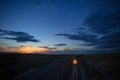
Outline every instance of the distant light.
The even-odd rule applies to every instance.
[[[78,63],[77,59],[74,59],[73,62],[74,65],[78,64]]]

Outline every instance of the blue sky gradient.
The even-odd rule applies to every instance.
[[[119,37],[120,31],[120,27],[119,23],[120,19],[119,12],[120,14],[120,7],[119,5],[120,1],[116,0],[98,0],[100,1],[92,0],[1,0],[0,3],[0,33],[0,45],[6,45],[10,47],[19,47],[24,45],[25,46],[46,46],[52,48],[57,46],[56,50],[52,50],[55,51],[75,51],[78,53],[92,53],[92,51],[96,53],[99,52],[103,52],[101,53],[108,52],[120,52],[119,48],[120,46]],[[21,35],[25,35],[26,34],[33,37],[31,38]],[[19,34],[16,32],[20,32],[25,34],[16,35],[14,34]],[[11,35],[11,32],[15,32],[13,33]],[[67,45],[62,45],[62,44],[66,44]],[[61,45],[63,46],[58,46]]]

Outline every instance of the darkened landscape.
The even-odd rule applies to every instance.
[[[120,80],[120,54],[95,54],[77,55],[67,55],[63,54],[59,55],[41,54],[14,54],[0,53],[0,75],[1,80]],[[78,64],[74,65],[72,62],[75,57],[78,61]]]

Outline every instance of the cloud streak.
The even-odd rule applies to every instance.
[[[25,32],[20,32],[12,31],[4,30],[0,29],[0,35],[1,37],[0,38],[11,40],[14,40],[18,42],[39,42],[39,40],[34,38],[34,36],[32,36],[29,34]],[[6,38],[6,36],[7,36],[7,37]],[[8,37],[9,36],[11,37]]]
[[[54,46],[66,46],[68,44],[54,44]]]
[[[55,34],[58,36],[63,36],[67,38],[67,39],[74,40],[78,40],[88,42],[90,42],[97,39],[95,38],[98,36],[95,35],[83,33],[79,33],[75,34]]]
[[[41,48],[45,48],[50,50],[53,51],[57,50],[57,47],[53,47],[43,46],[38,46]]]

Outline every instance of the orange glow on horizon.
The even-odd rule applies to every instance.
[[[10,53],[8,52],[13,53],[17,53],[30,54],[37,53],[48,54],[52,52],[52,51],[46,48],[44,48],[36,46],[26,46],[14,47],[0,46],[0,52],[5,52]]]
[[[24,46],[20,47],[20,52],[23,53],[49,53],[51,51],[49,49],[38,47],[33,47],[27,46]]]

